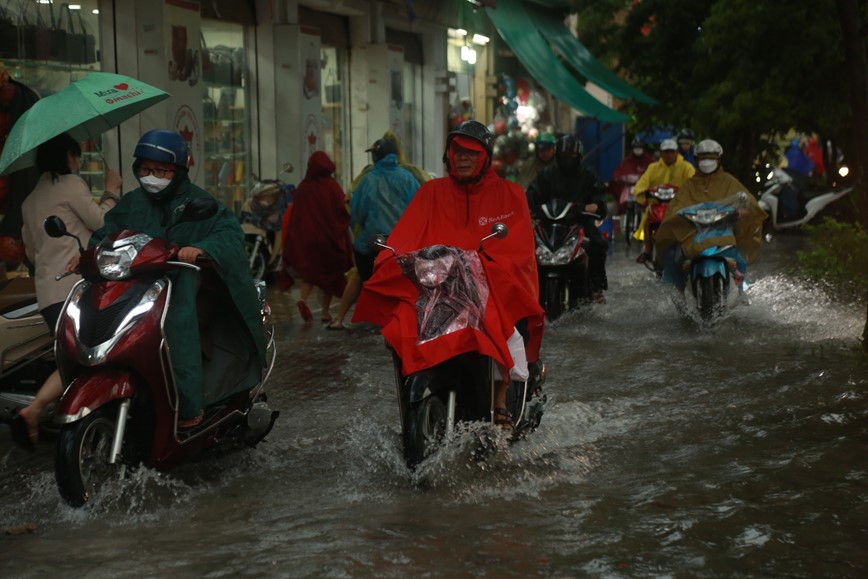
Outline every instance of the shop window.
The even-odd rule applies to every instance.
[[[321,95],[323,115],[323,149],[335,163],[336,169],[336,179],[343,184],[347,184],[352,180],[353,176],[349,174],[350,170],[349,156],[345,150],[345,108],[347,83],[344,82],[346,51],[330,46],[322,46],[320,51],[321,61],[323,67],[321,71],[322,87]]]
[[[245,200],[248,187],[248,144],[249,138],[245,83],[245,54],[243,25],[215,20],[202,20],[202,58],[204,145],[205,167],[205,188],[213,195],[237,212]]]
[[[32,0],[25,2],[10,1],[0,4],[0,58],[11,78],[25,85],[42,97],[54,94],[90,72],[100,70],[99,55],[99,23],[98,0],[82,0],[75,5],[80,8],[74,9],[71,4],[43,3]],[[94,190],[101,194],[103,187],[104,163],[100,151],[101,135],[95,135],[93,139],[82,144],[81,174]]]
[[[414,164],[421,164],[421,141],[418,128],[422,126],[421,111],[421,66],[410,62],[405,62],[403,74],[404,90],[404,103],[402,109],[404,134],[401,136],[407,161]]]

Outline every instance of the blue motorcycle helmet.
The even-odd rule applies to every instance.
[[[180,182],[187,179],[190,150],[186,140],[180,134],[175,131],[164,129],[156,129],[147,132],[141,136],[134,150],[134,156],[133,171],[143,190],[150,199],[157,201],[173,196]],[[139,171],[143,159],[175,165],[175,172],[166,187],[158,191],[150,191],[142,183]]]

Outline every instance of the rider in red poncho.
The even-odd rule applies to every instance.
[[[419,343],[415,306],[419,293],[412,281],[403,275],[390,251],[380,251],[373,276],[366,284],[356,307],[353,322],[368,321],[381,326],[383,336],[402,360],[402,374],[407,375],[435,365],[464,352],[478,351],[493,358],[506,369],[514,369],[514,362],[506,341],[518,330],[524,339],[527,361],[532,365],[538,361],[543,329],[544,312],[538,304],[539,289],[532,224],[524,191],[516,184],[502,179],[490,170],[493,136],[484,125],[476,121],[466,121],[449,134],[444,160],[450,176],[431,180],[422,185],[388,238],[388,244],[398,255],[436,244],[448,245],[476,251],[482,238],[490,234],[493,223],[501,222],[509,228],[507,238],[486,241],[482,261],[492,298],[486,308],[482,331],[471,328],[449,333],[427,343]],[[505,395],[509,380],[506,376],[495,392],[495,412],[503,416],[505,412]]]

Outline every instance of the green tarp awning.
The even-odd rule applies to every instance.
[[[619,98],[633,98],[647,102],[654,101],[632,87],[598,62],[561,23],[556,24],[584,51],[582,55],[555,26],[556,19],[529,13],[519,0],[498,0],[497,9],[485,9],[501,36],[535,80],[554,96],[579,111],[600,121],[617,123],[629,120],[629,116],[612,109],[593,97],[559,60],[546,39],[548,37],[567,60],[586,77]],[[567,54],[577,53],[575,58],[568,58]]]
[[[566,60],[582,75],[589,80],[615,96],[625,100],[634,100],[649,104],[656,104],[656,100],[635,88],[623,79],[614,73],[597,60],[590,52],[570,31],[558,18],[550,13],[532,15],[540,32],[553,43],[558,53]],[[505,7],[510,2],[504,2]]]

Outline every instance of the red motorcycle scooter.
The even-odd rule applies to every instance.
[[[669,184],[659,184],[648,189],[645,193],[649,200],[650,205],[647,207],[645,217],[647,226],[646,231],[650,235],[652,243],[652,259],[647,260],[643,263],[648,269],[655,273],[657,278],[662,277],[663,267],[663,256],[659,255],[654,242],[657,230],[665,217],[668,206],[671,201],[676,195],[678,190],[678,186]]]
[[[127,229],[113,234],[94,247],[83,251],[79,267],[83,279],[72,288],[60,316],[55,347],[57,361],[66,389],[56,408],[55,421],[60,425],[55,464],[56,479],[61,496],[72,506],[83,506],[109,479],[123,477],[126,468],[140,464],[165,471],[219,445],[255,446],[271,429],[279,413],[268,408],[264,387],[276,357],[270,314],[263,281],[258,286],[267,350],[267,367],[261,367],[256,348],[221,279],[205,260],[200,266],[177,261],[178,245]],[[211,352],[203,357],[206,410],[203,422],[192,429],[178,430],[178,397],[163,325],[174,287],[168,272],[181,267],[196,269],[201,275],[200,299],[203,294],[216,301],[219,314],[210,318],[206,330]],[[205,220],[217,213],[215,200],[196,200],[187,204],[180,222]],[[70,236],[62,220],[53,215],[45,220],[45,230],[51,237]]]

